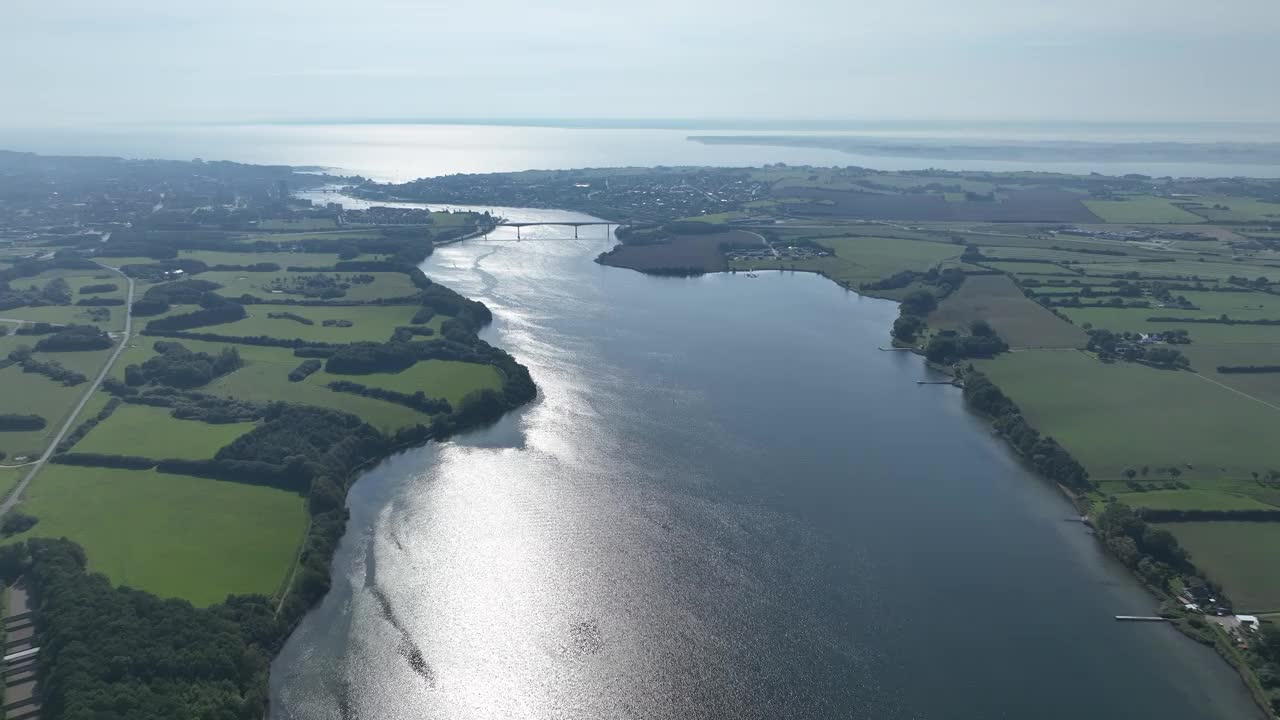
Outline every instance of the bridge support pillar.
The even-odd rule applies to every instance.
[[[574,227],[575,233],[575,239],[578,239],[579,235],[578,234],[579,230],[579,226],[575,225]]]
[[[521,227],[517,225],[517,240],[521,239]]]

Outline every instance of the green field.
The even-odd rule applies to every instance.
[[[1274,510],[1276,506],[1264,503],[1248,495],[1220,491],[1196,489],[1159,490],[1142,492],[1132,492],[1116,493],[1116,498],[1135,508],[1182,510]]]
[[[1241,222],[1269,222],[1280,221],[1280,204],[1261,201],[1253,198],[1216,196],[1198,197],[1186,204],[1189,209],[1208,218],[1212,221]],[[1213,208],[1214,204],[1221,207]],[[1225,206],[1225,210],[1220,206]]]
[[[502,373],[494,366],[446,360],[425,360],[399,373],[352,376],[333,375],[323,371],[316,373],[325,383],[343,379],[357,382],[369,386],[411,394],[421,389],[428,397],[447,399],[454,407],[470,392],[481,389],[500,390],[502,385]]]
[[[1188,330],[1194,344],[1280,343],[1280,326],[1246,325],[1231,325],[1212,323],[1195,323],[1185,324],[1147,321],[1147,317],[1180,317],[1213,316],[1202,312],[1159,308],[1076,308],[1064,307],[1058,309],[1070,318],[1078,327],[1090,322],[1092,327],[1117,331],[1141,332],[1150,333],[1179,328]]]
[[[305,299],[300,295],[272,292],[270,284],[276,280],[287,281],[315,274],[283,271],[276,272],[254,272],[226,271],[201,273],[197,278],[218,283],[223,286],[217,294],[233,298],[245,294],[267,299]],[[372,283],[351,285],[343,296],[334,300],[342,301],[364,301],[382,298],[402,297],[414,295],[419,291],[406,274],[394,272],[360,273],[370,275],[376,279]],[[355,273],[326,273],[321,274],[349,276]]]
[[[235,345],[244,361],[243,367],[199,389],[200,392],[251,400],[257,402],[282,401],[331,408],[355,414],[379,430],[391,433],[400,428],[429,421],[429,417],[407,407],[379,400],[329,390],[324,384],[338,378],[317,372],[302,382],[288,382],[288,374],[302,362],[290,349],[247,345]],[[155,353],[152,349],[154,338],[138,338],[138,342],[123,353],[112,373],[118,379],[123,379],[125,365],[143,362]],[[181,340],[181,344],[193,351],[216,354],[229,345],[221,343]],[[363,376],[341,376],[362,381]]]
[[[1120,479],[1125,468],[1147,466],[1155,468],[1176,467],[1192,478],[1248,477],[1252,473],[1280,467],[1280,445],[1274,441],[1280,411],[1214,385],[1190,372],[1163,371],[1123,362],[1104,364],[1081,352],[1066,350],[1012,352],[991,360],[975,361],[1021,408],[1030,423],[1040,431],[1055,438],[1083,464],[1097,480]]]
[[[958,259],[964,248],[954,244],[903,239],[865,236],[852,236],[835,238],[818,238],[817,242],[832,249],[836,256],[803,260],[755,261],[736,261],[731,264],[734,269],[792,269],[819,272],[839,282],[857,287],[862,284],[885,278],[904,270],[924,271],[937,266],[944,261]]]
[[[396,327],[409,325],[418,308],[414,306],[336,306],[332,307],[302,306],[251,305],[246,307],[249,317],[234,322],[202,327],[195,331],[236,337],[269,336],[335,343],[366,341],[384,342],[390,339]],[[288,318],[270,318],[269,314],[289,313],[313,320],[314,325],[307,325]],[[430,322],[420,325],[437,331],[446,317],[437,315]],[[354,324],[350,327],[324,326],[322,321],[327,320],[348,320]],[[192,311],[194,306],[176,306],[160,317]]]
[[[30,469],[25,467],[10,467],[0,466],[0,500],[4,499],[13,488]]]
[[[3,411],[7,413],[41,415],[48,423],[43,430],[27,432],[0,432],[0,450],[8,454],[7,463],[21,456],[35,457],[43,452],[70,412],[88,387],[88,383],[73,387],[67,387],[34,373],[23,373],[20,367],[15,365],[0,370],[0,388],[4,389]]]
[[[277,593],[290,569],[307,523],[303,497],[267,487],[153,472],[51,465],[28,487],[22,509],[40,520],[29,533],[16,536],[68,537],[85,547],[90,569],[105,573],[112,581],[168,597],[182,597],[201,607],[220,601],[229,593]]]
[[[254,427],[254,423],[209,424],[196,421],[175,419],[170,414],[169,409],[143,405],[123,404],[72,448],[74,452],[120,455],[133,455],[158,459],[204,459],[213,457],[217,450]]]
[[[1164,199],[1150,196],[1135,196],[1122,200],[1083,200],[1084,205],[1106,223],[1161,223],[1176,224],[1205,222],[1205,218],[1187,211]]]
[[[1060,348],[1083,347],[1086,341],[1085,333],[1079,328],[1056,317],[1047,309],[1024,296],[1008,277],[1000,275],[975,275],[967,278],[960,288],[947,297],[928,319],[930,326],[937,328],[966,328],[973,320],[986,320],[1012,348]]]
[[[1191,554],[1192,561],[1212,579],[1222,585],[1240,612],[1255,610],[1274,610],[1280,607],[1280,573],[1275,572],[1275,560],[1280,554],[1280,523],[1225,522],[1187,522],[1161,524],[1162,528],[1169,530]]]
[[[1269,343],[1253,343],[1219,344],[1196,343],[1182,348],[1198,372],[1232,388],[1280,406],[1280,373],[1217,373],[1216,368],[1221,365],[1235,366],[1252,365],[1271,365],[1280,364],[1280,341]]]
[[[1236,263],[1207,261],[1203,262],[1190,259],[1180,259],[1173,262],[1140,262],[1132,261],[1108,263],[1094,266],[1079,266],[1089,274],[1095,276],[1113,276],[1134,272],[1145,277],[1166,277],[1211,280],[1225,280],[1232,276],[1239,276],[1251,279],[1261,277],[1280,278],[1280,267],[1241,262]]]
[[[337,225],[335,220],[331,218],[302,218],[298,219],[263,219],[258,224],[258,228],[262,230],[310,231],[336,229]]]
[[[3,311],[3,317],[31,323],[42,322],[65,325],[74,324],[91,324],[108,331],[122,330],[124,323],[124,310],[123,306],[102,308],[108,311],[109,319],[103,322],[95,322],[88,316],[91,308],[72,305],[60,306],[22,307]],[[12,328],[14,323],[4,323]]]
[[[249,252],[238,253],[211,251],[187,251],[180,252],[181,259],[190,259],[202,261],[210,266],[223,265],[250,265],[264,263],[273,263],[280,266],[282,270],[292,266],[313,267],[330,267],[341,260],[337,254],[293,252],[269,252],[265,253]],[[381,255],[357,255],[353,260],[371,260],[380,259]],[[202,273],[194,277],[205,279],[207,274]],[[269,236],[279,238],[293,237],[286,235]]]

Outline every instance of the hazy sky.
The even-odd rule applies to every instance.
[[[491,0],[307,0],[4,0],[0,126],[25,127],[133,122],[443,117],[797,118],[866,120],[1275,121],[1280,118],[1280,0],[880,0],[647,0],[643,2]]]

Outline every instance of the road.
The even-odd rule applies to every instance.
[[[58,445],[70,430],[81,412],[97,390],[116,361],[128,344],[131,332],[131,312],[135,289],[134,280],[115,268],[99,263],[103,267],[124,276],[128,283],[128,289],[125,306],[125,322],[124,331],[114,351],[99,373],[79,401],[45,451],[35,462],[29,464],[31,468],[0,505],[0,518],[17,505],[30,482],[54,453]]]

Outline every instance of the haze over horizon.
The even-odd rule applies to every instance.
[[[664,0],[602,12],[599,4],[577,0],[536,7],[508,0],[473,7],[375,0],[357,5],[326,0],[261,5],[241,0],[210,6],[177,5],[156,0],[124,0],[106,5],[86,0],[17,0],[8,11],[10,32],[0,60],[23,71],[6,76],[6,110],[0,128],[68,127],[150,122],[238,122],[416,118],[635,118],[750,118],[763,122],[803,118],[808,122],[1265,122],[1280,117],[1280,94],[1265,91],[1280,60],[1280,4],[1269,0],[1229,0],[1212,8],[1185,0],[1089,0],[1050,7],[982,0],[962,4],[931,0],[892,6],[827,1],[804,8],[774,0],[749,5],[719,0],[694,4]]]

